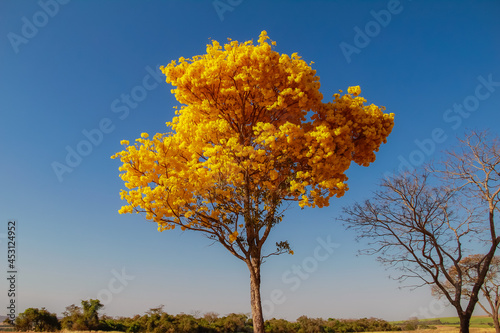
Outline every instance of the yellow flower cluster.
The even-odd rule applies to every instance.
[[[363,104],[367,101],[358,96],[361,92],[359,86],[349,87],[346,95],[335,94],[332,102],[323,103],[319,80],[314,70],[295,53],[291,56],[274,51],[265,30],[255,46],[251,41],[241,43],[230,41],[222,47],[216,40],[207,46],[206,54],[188,59],[181,58],[161,68],[166,77],[166,81],[176,87],[172,91],[182,106],[176,112],[177,116],[167,124],[171,132],[150,137],[144,132],[134,145],[123,139],[124,150],[112,157],[121,159],[121,176],[128,190],[122,190],[121,197],[128,202],[119,213],[145,212],[147,218],[157,222],[161,231],[179,226],[199,230],[216,230],[225,235],[231,244],[244,234],[250,220],[248,210],[258,206],[272,212],[281,200],[296,200],[300,206],[320,207],[327,206],[332,196],[340,197],[348,190],[346,173],[351,161],[366,166],[375,160],[375,154],[392,130],[394,115],[385,113],[383,107]],[[235,222],[238,215],[245,216],[245,224],[241,225]]]

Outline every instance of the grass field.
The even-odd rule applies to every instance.
[[[471,327],[484,328],[493,327],[489,324],[493,324],[493,321],[491,317],[483,316],[476,316],[471,318],[470,328]],[[459,325],[459,318],[457,317],[441,317],[443,318],[438,318],[444,326],[445,325]]]
[[[421,329],[413,331],[400,331],[397,333],[453,333],[459,333],[459,328],[454,326],[448,325],[435,325],[437,329]],[[471,327],[470,329],[470,333],[495,333],[495,329],[493,328],[489,328]],[[375,332],[377,333],[386,333],[388,332]]]
[[[445,328],[448,326],[457,327],[461,324],[458,317],[439,317],[441,318],[423,319],[419,319],[419,323],[424,325],[427,321],[431,325],[435,326],[439,326]],[[487,316],[472,316],[470,326],[472,328],[493,328],[493,321],[491,317]],[[390,323],[397,325],[406,321],[395,321]],[[440,320],[441,324],[433,324],[433,322]]]

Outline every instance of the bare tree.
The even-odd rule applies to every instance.
[[[500,256],[494,256],[491,262],[483,284],[480,289],[487,303],[486,304],[480,300],[477,303],[493,320],[496,333],[500,333],[499,311],[500,309]],[[463,285],[462,294],[470,298],[471,292],[478,277],[478,273],[481,271],[483,262],[484,254],[474,254],[464,258],[459,264],[462,268],[462,274]],[[440,297],[444,296],[440,288],[433,286],[432,291],[435,296]],[[458,276],[458,272],[455,267],[451,267],[448,272],[452,276],[456,279]],[[448,281],[444,281],[443,284],[446,288],[452,291],[454,287]]]
[[[498,138],[490,139],[488,133],[472,132],[462,139],[458,148],[446,152],[443,162],[418,172],[397,175],[392,178],[382,180],[381,189],[375,192],[372,199],[345,208],[340,220],[358,232],[358,237],[371,239],[370,248],[361,251],[366,254],[377,254],[379,261],[404,271],[397,279],[417,278],[420,282],[413,287],[428,285],[435,286],[456,310],[460,319],[461,333],[468,333],[470,321],[480,291],[500,240],[496,234],[494,214],[499,211],[500,191],[500,155]],[[481,246],[484,250],[475,279],[471,285],[470,294],[464,294],[464,270],[460,263],[464,257],[471,252],[474,246]],[[450,266],[457,271],[457,275],[449,275]]]

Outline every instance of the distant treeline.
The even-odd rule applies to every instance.
[[[155,313],[131,318],[105,319],[101,321],[102,325],[101,330],[108,330],[130,332],[152,332],[156,333],[185,332],[208,332],[212,333],[219,332],[253,332],[252,319],[243,314],[232,314],[220,317],[212,312],[198,318],[191,315],[184,314],[174,315],[170,315],[166,313]],[[294,322],[290,322],[284,319],[273,319],[265,321],[265,331],[271,333],[306,333],[323,332],[327,333],[348,332],[396,331],[402,330],[400,327],[392,325],[386,321],[374,318],[365,318],[356,320],[309,318],[305,316],[301,316]]]
[[[97,300],[82,301],[82,307],[73,305],[67,307],[62,319],[42,308],[43,309],[30,308],[16,318],[14,325],[16,330],[41,332],[46,331],[56,331],[63,329],[74,331],[114,331],[140,333],[151,332],[156,333],[185,332],[210,333],[253,332],[252,319],[244,314],[231,314],[220,317],[215,313],[207,313],[202,316],[197,316],[185,314],[171,315],[163,311],[163,306],[151,309],[143,315],[136,315],[132,317],[110,317],[105,315],[99,316],[98,311],[103,305]],[[309,318],[301,315],[294,323],[283,319],[273,319],[265,321],[265,331],[271,333],[313,333],[317,332],[326,333],[388,331],[400,331],[402,327],[391,324],[387,321],[375,318],[351,319],[333,319]]]

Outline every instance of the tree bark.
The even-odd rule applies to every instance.
[[[469,328],[470,324],[471,314],[462,314],[459,316],[460,322],[460,333],[469,333]]]
[[[496,333],[500,333],[500,325],[499,321],[498,312],[495,313],[495,311],[492,313],[492,317]]]
[[[264,323],[262,310],[260,290],[260,285],[261,281],[260,274],[260,259],[252,258],[247,264],[249,268],[250,272],[251,305],[253,322],[254,333],[264,333]]]

